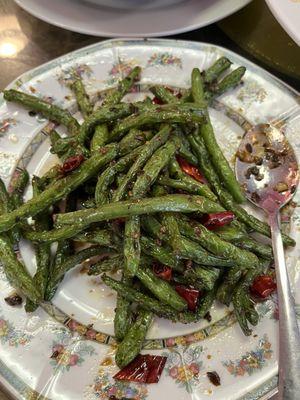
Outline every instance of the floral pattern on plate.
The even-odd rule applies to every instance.
[[[63,85],[71,85],[74,81],[76,77],[78,77],[82,78],[86,76],[86,77],[90,78],[92,74],[92,70],[90,66],[86,64],[78,64],[73,66],[66,69],[61,70],[61,71],[58,75],[57,79],[60,84]]]
[[[122,381],[116,381],[112,379],[111,374],[100,368],[94,382],[93,389],[94,398],[102,400],[122,399],[141,400],[146,400],[148,396],[148,389],[147,385],[143,384],[133,383]]]
[[[12,127],[17,125],[18,121],[17,119],[10,117],[6,118],[5,118],[1,120],[0,121],[0,137],[2,136],[9,131]]]
[[[172,65],[182,69],[182,59],[168,52],[164,52],[166,53],[155,53],[149,58],[148,62],[148,66],[154,66],[158,65],[163,66],[168,66]]]
[[[272,346],[266,334],[259,341],[259,343],[256,349],[252,351],[248,352],[239,359],[232,361],[233,360],[224,361],[223,364],[226,368],[228,372],[236,377],[240,376],[244,376],[246,374],[251,375],[256,372],[260,370],[265,366],[266,362],[272,358],[273,351]]]
[[[75,337],[68,331],[64,329],[60,329],[56,334],[57,339],[53,341],[51,348],[52,352],[50,357],[51,359],[50,364],[57,370],[64,372],[69,371],[71,367],[83,365],[82,364],[85,360],[87,356],[93,356],[96,352],[94,347],[88,344],[88,342]]]
[[[193,386],[199,381],[200,371],[202,368],[203,363],[200,359],[200,356],[203,350],[203,346],[197,346],[191,347],[181,347],[177,350],[173,350],[168,353],[163,353],[163,355],[167,357],[167,360],[165,368],[165,373],[170,377],[175,380],[176,384],[180,387],[185,389],[189,393],[193,393]]]
[[[32,338],[32,335],[26,333],[16,328],[11,322],[7,320],[0,314],[0,340],[1,344],[7,344],[10,346],[14,347],[23,346],[29,343]]]

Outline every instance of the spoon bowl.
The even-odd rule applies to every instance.
[[[245,134],[238,149],[236,161],[236,177],[244,189],[248,199],[261,208],[267,213],[272,236],[272,243],[276,275],[279,310],[279,400],[298,400],[300,391],[300,337],[293,296],[290,287],[289,279],[285,263],[284,250],[280,231],[279,214],[280,208],[289,202],[296,191],[299,180],[299,169],[295,154],[284,134],[272,124],[261,124],[255,126]]]
[[[250,201],[269,212],[273,212],[276,209],[280,208],[289,202],[295,193],[299,180],[299,170],[296,156],[293,149],[283,133],[274,126],[267,124],[261,124],[255,126],[245,134],[241,142],[237,153],[236,162],[236,171],[237,179],[243,187],[247,197]]]

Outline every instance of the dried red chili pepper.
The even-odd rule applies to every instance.
[[[250,288],[251,292],[255,295],[261,298],[265,298],[267,297],[276,290],[276,283],[271,275],[261,275],[257,277],[256,277],[253,282]]]
[[[199,297],[200,293],[199,290],[195,289],[191,287],[187,287],[182,285],[176,285],[175,288],[176,292],[184,299],[186,300],[188,304],[188,308],[190,311],[194,311],[196,310]]]
[[[169,267],[168,266],[156,263],[156,264],[153,265],[153,273],[158,277],[164,280],[169,281],[172,279],[172,269]]]
[[[202,223],[207,229],[212,230],[219,227],[226,225],[230,223],[234,220],[235,216],[234,212],[229,211],[226,211],[222,212],[209,214],[205,214],[202,219],[201,221]]]
[[[66,174],[74,170],[80,166],[84,160],[84,156],[81,154],[79,155],[73,156],[68,158],[63,164],[61,167],[61,172],[64,174]]]
[[[144,355],[138,355],[133,361],[121,370],[115,375],[114,374],[114,379],[118,380],[122,380],[141,383],[157,383],[159,380],[167,359],[167,357],[160,356]]]
[[[156,96],[152,99],[152,103],[157,105],[161,105],[164,104],[163,101],[162,101],[157,97]]]
[[[203,183],[207,183],[204,177],[199,170],[199,169],[188,162],[183,158],[179,156],[177,156],[177,160],[183,172],[190,176],[199,182]]]

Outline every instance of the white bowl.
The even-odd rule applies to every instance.
[[[83,1],[95,4],[99,6],[103,6],[121,9],[144,9],[144,10],[164,7],[176,4],[181,2],[185,0],[85,0]]]

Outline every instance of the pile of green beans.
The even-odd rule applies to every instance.
[[[31,95],[13,90],[4,91],[5,99],[22,105],[67,128],[68,136],[63,138],[55,131],[50,133],[51,149],[61,161],[43,176],[32,178],[33,197],[23,204],[23,193],[29,179],[26,171],[21,170],[8,191],[0,180],[0,254],[8,279],[27,299],[25,310],[32,313],[42,301],[51,301],[68,271],[88,259],[87,275],[101,275],[103,282],[117,293],[114,328],[119,346],[116,353],[116,363],[122,368],[133,360],[140,351],[155,316],[183,323],[197,322],[204,317],[216,299],[226,305],[232,303],[240,326],[247,336],[252,332],[248,324],[257,325],[258,316],[250,296],[250,287],[255,277],[266,271],[273,256],[271,247],[254,239],[252,231],[270,237],[269,226],[248,214],[239,203],[246,200],[231,168],[216,140],[209,117],[208,106],[213,98],[239,85],[245,72],[244,66],[231,70],[231,62],[223,56],[204,72],[194,67],[191,77],[191,89],[177,95],[167,87],[157,86],[149,88],[158,102],[149,97],[145,101],[137,103],[122,102],[123,97],[132,89],[141,72],[141,67],[136,67],[107,94],[101,106],[97,108],[92,102],[81,79],[77,77],[70,87],[76,97],[78,109],[84,118],[82,125],[68,112]],[[13,252],[13,247],[22,237],[33,242],[36,252],[37,270],[32,278]],[[229,225],[210,231],[201,223],[203,215],[227,211],[234,212],[235,218]],[[178,284],[199,289],[200,297],[195,311],[190,311],[187,300],[182,297],[176,289]],[[201,181],[180,166],[183,158],[205,178]],[[157,272],[157,266],[169,270],[168,279],[163,279]],[[286,246],[296,244],[285,234],[284,241]],[[110,275],[121,270],[122,280],[117,280]],[[56,253],[51,255],[54,241],[58,243]],[[78,244],[84,245],[84,249],[78,250]],[[29,217],[35,222],[29,224]]]

